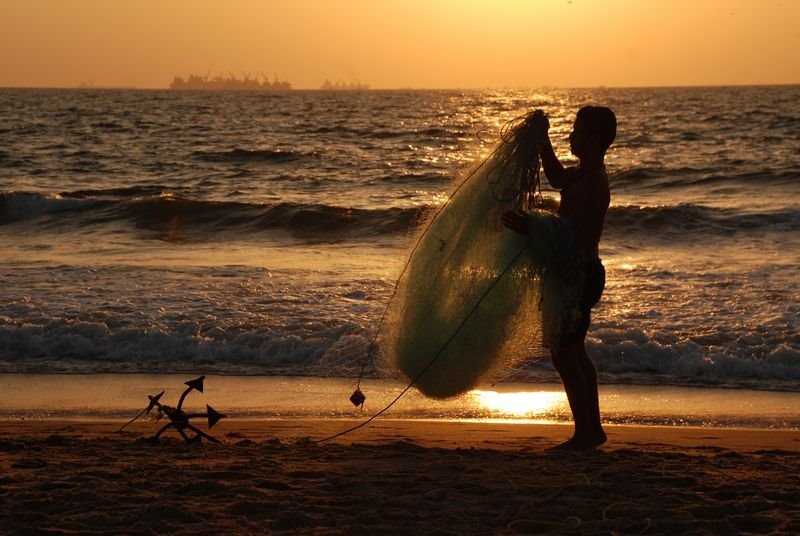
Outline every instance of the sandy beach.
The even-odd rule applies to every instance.
[[[664,427],[609,426],[609,445],[591,453],[554,453],[546,450],[569,436],[570,426],[465,422],[383,420],[327,443],[314,442],[358,422],[336,419],[230,420],[224,420],[211,430],[223,443],[186,444],[171,430],[157,444],[144,440],[157,429],[151,421],[138,421],[119,434],[120,420],[0,420],[0,532],[4,534],[299,534],[800,534],[800,431]]]

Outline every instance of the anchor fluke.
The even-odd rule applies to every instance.
[[[185,382],[185,385],[189,386],[189,387],[198,391],[201,393],[203,392],[203,381],[206,376],[200,376],[199,378]]]
[[[165,391],[164,391],[156,395],[147,395],[150,402],[146,409],[146,413],[149,414],[153,409],[159,405],[160,398],[164,395]]]
[[[207,405],[208,426],[211,428],[221,419],[225,418],[227,416],[215,411],[211,406]]]

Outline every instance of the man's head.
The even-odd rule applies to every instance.
[[[579,158],[584,158],[594,153],[604,154],[615,139],[617,122],[615,114],[610,108],[595,106],[585,106],[578,111],[572,132],[570,136],[570,147],[573,153]]]

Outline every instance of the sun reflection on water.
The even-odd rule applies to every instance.
[[[560,406],[566,403],[566,397],[563,392],[549,391],[525,392],[503,392],[475,390],[469,393],[482,409],[495,413],[499,416],[514,417],[533,417],[542,416],[552,413]]]

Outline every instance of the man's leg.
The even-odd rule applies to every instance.
[[[575,423],[574,437],[559,447],[578,450],[593,448],[606,442],[606,437],[600,422],[599,406],[596,371],[593,364],[586,353],[583,341],[551,350],[553,363],[562,380]]]
[[[587,391],[588,415],[590,432],[597,445],[605,443],[607,438],[602,426],[599,405],[599,399],[597,375],[595,367],[585,348],[585,344],[581,344],[582,353],[579,359],[579,364],[582,371]]]

